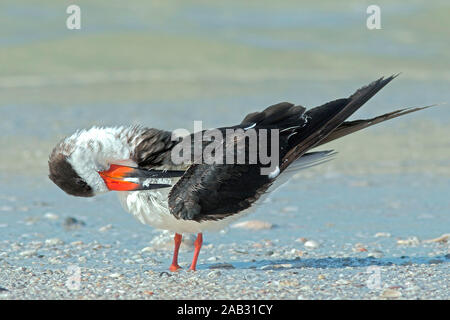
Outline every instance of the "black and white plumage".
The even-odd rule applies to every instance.
[[[412,108],[399,110],[371,119],[351,121],[344,121],[396,76],[382,78],[358,90],[348,98],[335,100],[318,107],[307,110],[304,107],[285,102],[268,107],[264,111],[252,113],[246,116],[240,124],[229,128],[253,129],[257,132],[261,129],[279,129],[279,165],[270,175],[261,175],[262,164],[226,164],[186,163],[176,166],[171,159],[171,150],[182,140],[172,141],[171,132],[141,127],[95,128],[79,131],[61,141],[54,149],[49,159],[50,179],[68,194],[79,196],[92,196],[116,189],[105,181],[110,178],[112,183],[121,183],[107,171],[113,166],[128,166],[141,170],[161,170],[158,178],[146,178],[146,186],[157,184],[167,187],[146,190],[142,188],[118,192],[120,200],[124,208],[131,213],[141,222],[160,229],[170,230],[178,234],[187,233],[200,233],[210,230],[219,230],[254,209],[270,193],[300,170],[327,161],[334,154],[330,151],[310,152],[313,148],[380,122],[425,108]],[[164,176],[165,169],[173,174]]]

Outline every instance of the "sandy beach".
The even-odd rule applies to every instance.
[[[448,202],[433,203],[426,191],[414,200],[394,197],[395,190],[401,190],[401,194],[417,194],[419,190],[448,190],[448,179],[423,177],[420,185],[415,185],[411,178],[391,178],[366,175],[363,179],[332,175],[326,178],[312,177],[300,177],[287,186],[262,209],[228,229],[218,233],[206,233],[197,272],[186,272],[193,252],[193,237],[185,236],[180,257],[181,272],[167,273],[172,251],[172,234],[155,230],[140,224],[130,215],[123,211],[114,195],[108,195],[95,199],[68,199],[46,182],[32,198],[23,199],[11,193],[2,193],[0,257],[0,298],[5,299],[449,299],[449,234],[445,235],[448,219],[442,206],[449,206]],[[298,192],[309,202],[302,206],[286,197]],[[324,203],[315,200],[315,194],[329,191],[331,200]],[[345,185],[339,192],[337,187],[343,180]],[[356,201],[352,199],[356,193],[360,198]],[[411,176],[417,181],[419,176]]]

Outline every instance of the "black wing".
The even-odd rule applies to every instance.
[[[192,165],[172,189],[169,196],[169,207],[172,214],[178,218],[198,221],[221,219],[250,207],[268,188],[275,181],[266,175],[261,175],[259,164],[251,165],[217,165],[198,164]],[[369,99],[395,77],[390,77],[386,79],[382,78],[360,89],[347,99],[340,99],[312,109],[305,112],[305,108],[288,103],[282,103],[269,107],[262,112],[251,113],[245,117],[240,126],[244,127],[265,128],[276,128],[280,130],[280,169],[283,170],[326,137]]]
[[[168,131],[160,130],[152,128],[149,128],[141,135],[139,144],[135,147],[132,159],[137,163],[139,167],[148,169],[161,166],[166,166],[173,167],[170,158],[170,153],[172,149],[179,141],[172,141],[172,133]]]
[[[271,180],[265,175],[260,175],[260,168],[256,165],[216,165],[194,164],[189,168],[185,174],[172,189],[169,196],[169,206],[172,214],[181,219],[200,221],[207,220],[217,220],[241,211],[251,206],[271,184]]]

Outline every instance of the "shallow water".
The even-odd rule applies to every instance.
[[[357,1],[343,2],[325,1],[309,5],[292,1],[277,5],[271,2],[246,4],[235,0],[218,4],[188,1],[174,3],[137,1],[130,7],[119,1],[78,1],[82,11],[82,30],[70,31],[65,28],[65,5],[58,1],[41,1],[35,4],[6,0],[0,4],[0,129],[0,178],[0,240],[52,238],[57,237],[69,242],[74,240],[113,242],[120,239],[126,247],[142,247],[155,235],[149,227],[141,225],[121,209],[113,193],[91,200],[68,197],[47,180],[47,157],[58,140],[80,128],[93,126],[141,124],[166,129],[185,128],[192,130],[193,120],[204,120],[204,128],[238,123],[248,113],[281,101],[290,101],[310,107],[351,94],[356,89],[381,76],[403,72],[352,118],[368,117],[399,108],[449,102],[450,68],[450,45],[448,38],[450,7],[448,1],[434,1],[432,5],[418,1],[379,1],[382,11],[382,30],[368,31],[365,26],[365,7]],[[343,245],[368,239],[377,232],[389,232],[396,237],[417,236],[422,239],[432,238],[448,232],[450,208],[450,112],[447,104],[392,121],[326,146],[340,151],[336,160],[302,174],[251,217],[272,222],[276,225],[275,229],[250,233],[234,229],[206,236],[211,243],[234,243],[269,238],[286,245],[300,236],[321,241],[324,255],[331,247],[326,244]],[[73,216],[86,222],[86,227],[74,232],[67,232],[61,226],[61,221],[48,221],[42,217],[47,212],[56,212],[61,218]],[[105,236],[96,231],[105,224],[113,224],[114,230]],[[428,254],[426,247],[406,248],[414,255]],[[394,240],[386,240],[386,247],[396,252]]]

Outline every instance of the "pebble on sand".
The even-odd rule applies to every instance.
[[[379,250],[376,250],[372,251],[368,253],[368,257],[378,258],[382,258],[384,255],[385,254],[381,251]]]
[[[385,290],[384,290],[380,297],[383,298],[399,298],[403,295],[402,294],[400,291],[393,289],[387,289]]]
[[[365,248],[364,244],[360,243],[356,243],[358,244],[355,244],[355,246],[352,250],[355,252],[365,252],[369,251]]]
[[[49,220],[56,220],[60,217],[59,216],[51,212],[48,212],[44,214],[44,217]]]
[[[347,285],[351,284],[351,281],[344,279],[340,279],[336,281],[335,284],[338,285]]]
[[[99,232],[105,232],[111,229],[112,229],[113,225],[112,227],[112,224],[107,224],[109,225],[106,225],[98,229]]]
[[[319,243],[313,240],[309,240],[305,242],[304,245],[307,248],[314,249],[319,247]]]
[[[381,237],[391,237],[391,234],[387,232],[379,232],[375,234],[374,237],[378,238]]]
[[[118,278],[122,276],[120,273],[113,273],[108,276],[111,278]]]
[[[35,250],[26,250],[19,253],[21,254],[19,255],[27,257],[33,256],[37,254],[37,251]]]
[[[264,221],[258,220],[248,220],[250,221],[245,221],[234,224],[230,227],[235,228],[239,228],[251,230],[262,230],[269,229],[273,228],[273,224]]]
[[[45,245],[48,246],[55,246],[64,244],[65,243],[61,240],[57,238],[53,238],[45,240]]]
[[[291,264],[273,264],[269,265],[263,266],[262,265],[261,270],[265,270],[282,269],[286,269],[291,268],[294,266]]]
[[[80,227],[85,226],[85,222],[84,222],[73,217],[67,217],[64,221],[63,223],[63,227],[67,230],[72,230],[80,228]]]
[[[211,279],[211,278],[215,278],[221,275],[221,272],[217,270],[215,270],[213,271],[209,273],[208,273],[207,277]]]
[[[49,263],[54,264],[61,264],[63,263],[62,260],[61,260],[57,257],[50,257],[48,260]]]
[[[418,237],[413,236],[406,239],[401,239],[397,240],[397,244],[400,245],[404,245],[415,246],[420,244],[420,241]]]
[[[425,240],[424,239],[424,243],[434,243],[432,242],[447,243],[449,241],[450,237],[450,233],[446,233],[448,234],[444,234],[439,237],[433,239]]]

